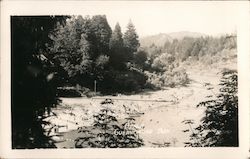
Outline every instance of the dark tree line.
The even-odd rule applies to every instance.
[[[48,47],[49,57],[53,63],[55,68],[61,71],[57,73],[63,83],[60,84],[73,86],[79,84],[79,85],[93,89],[93,82],[96,80],[98,84],[98,89],[103,92],[130,91],[136,90],[142,88],[145,83],[146,78],[142,71],[136,67],[142,64],[140,57],[141,52],[137,54],[139,46],[140,46],[137,33],[134,26],[131,21],[128,24],[127,29],[123,35],[118,22],[112,32],[105,15],[97,15],[92,17],[87,16],[83,18],[82,16],[72,17],[67,20],[65,25],[59,23],[52,33],[50,33],[50,37],[54,44]]]

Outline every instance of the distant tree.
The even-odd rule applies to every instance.
[[[198,40],[194,42],[193,47],[191,50],[190,55],[193,57],[198,57],[200,51],[202,46],[201,45],[199,39]]]
[[[97,59],[98,56],[103,55],[108,55],[109,51],[109,42],[111,37],[112,31],[108,23],[105,15],[96,15],[91,18],[91,25],[90,23],[91,31],[91,36],[89,39],[89,40],[91,44],[91,58],[92,60]]]
[[[192,48],[193,48],[193,44],[195,39],[190,37],[184,37],[180,42],[178,50],[179,54],[180,52],[180,57],[182,61],[186,60],[191,54]]]
[[[233,49],[237,47],[237,40],[236,35],[226,35],[225,38],[224,46],[225,44],[224,48],[229,49]]]
[[[175,60],[175,57],[173,55],[166,53],[164,53],[159,56],[160,57],[155,58],[152,64],[152,68],[153,68],[157,71],[164,71],[168,70],[168,68],[172,65]]]
[[[175,54],[179,53],[179,49],[178,51],[179,47],[179,41],[176,39],[174,39],[169,47],[171,47],[169,49],[169,53],[172,54],[176,55],[177,57],[178,58],[179,58],[178,55]]]
[[[124,45],[126,49],[127,53],[127,56],[129,61],[133,60],[134,53],[136,52],[140,45],[138,38],[139,38],[136,32],[135,26],[133,25],[132,21],[129,21],[128,25],[127,26],[127,30],[124,34],[124,38],[123,36],[124,41]]]
[[[121,31],[121,27],[120,27],[119,23],[117,23],[113,32],[112,33],[112,34],[109,45],[110,45],[110,48],[121,47],[119,48],[123,47],[124,43],[123,45],[123,40],[122,36],[123,36]]]
[[[105,60],[105,65],[106,67],[109,62],[110,58],[109,56],[108,58],[110,50],[109,49],[109,42],[111,37],[112,31],[107,21],[107,19],[105,15],[96,15],[92,17],[90,23],[90,34],[88,40],[90,44],[90,58],[92,61],[90,79],[90,81],[97,80],[102,80],[104,75],[103,74],[103,67],[100,67],[100,61],[104,62]]]
[[[166,41],[163,47],[163,51],[166,52],[170,52],[168,53],[173,54],[176,52],[173,50],[171,50],[171,45],[172,43],[170,41]]]
[[[163,48],[156,46],[153,42],[153,44],[146,48],[145,47],[145,51],[146,51],[148,55],[147,55],[151,61],[152,60],[153,60],[161,54],[163,50],[161,49]]]
[[[109,45],[110,49],[110,62],[113,68],[118,69],[123,69],[125,67],[126,57],[124,46],[122,34],[120,25],[117,23],[111,37]]]

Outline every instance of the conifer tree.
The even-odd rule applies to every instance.
[[[11,19],[11,89],[11,114],[12,130],[12,149],[35,148],[50,148],[55,147],[54,142],[50,137],[44,135],[45,131],[41,124],[49,124],[49,122],[45,122],[42,120],[48,116],[44,113],[50,114],[50,108],[54,106],[57,102],[56,89],[57,84],[55,83],[56,79],[54,76],[54,71],[51,67],[51,62],[46,52],[46,45],[49,45],[53,42],[48,38],[48,34],[53,30],[56,24],[64,24],[67,17],[65,16],[12,16]]]
[[[120,69],[124,68],[124,63],[126,58],[124,50],[124,45],[122,36],[123,36],[121,31],[121,27],[120,27],[119,23],[117,23],[111,37],[109,45],[110,49],[110,62],[112,67],[116,69]]]
[[[109,43],[112,32],[112,31],[107,21],[107,19],[105,15],[95,15],[97,16],[93,16],[91,20],[91,33],[90,40],[89,38],[92,48],[91,46],[92,55],[92,59],[96,59],[98,56],[108,54],[109,50]]]
[[[226,70],[221,74],[223,75],[220,81],[220,86],[221,86],[219,94],[215,98],[209,95],[208,100],[198,103],[197,108],[202,106],[206,108],[205,112],[205,116],[201,120],[202,124],[192,130],[192,134],[190,136],[190,142],[185,142],[186,146],[199,147],[230,147],[239,145],[238,126],[238,78],[236,70]],[[183,122],[186,124],[194,124],[191,122],[187,120]],[[209,87],[206,89],[210,90],[214,88],[208,84]],[[184,130],[185,132],[190,130]]]
[[[135,26],[133,24],[131,20],[130,20],[127,26],[127,30],[124,34],[124,45],[126,49],[127,53],[128,60],[131,61],[133,58],[133,54],[136,52],[140,45],[138,38],[139,38],[136,32]]]

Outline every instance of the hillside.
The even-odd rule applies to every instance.
[[[196,38],[204,36],[207,36],[204,34],[196,32],[182,31],[180,32],[164,33],[162,33],[154,35],[144,37],[140,39],[140,43],[142,47],[144,47],[152,45],[154,43],[155,45],[160,47],[164,45],[167,41],[172,42],[174,38],[175,39],[181,40],[182,39],[185,37],[191,37]]]
[[[140,39],[140,43],[142,47],[144,47],[152,45],[153,43],[157,46],[162,46],[164,45],[166,41],[168,41],[172,42],[173,38],[167,34],[163,33],[159,33],[161,34],[151,35],[153,36],[147,36],[143,38]]]
[[[182,31],[180,32],[173,32],[168,34],[171,38],[180,40],[184,38],[185,37],[189,37],[198,38],[204,36],[206,36],[206,34],[196,32]]]

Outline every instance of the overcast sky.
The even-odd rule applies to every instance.
[[[174,1],[101,1],[67,1],[63,2],[59,1],[48,1],[43,3],[40,1],[37,2],[33,1],[28,1],[22,2],[14,1],[15,7],[11,2],[8,11],[26,15],[71,15],[90,15],[105,14],[112,29],[113,29],[117,21],[120,23],[123,33],[126,29],[127,24],[130,18],[135,26],[140,37],[148,35],[184,31],[188,31],[204,33],[209,35],[213,35],[236,32],[237,28],[236,25],[238,20],[240,19],[239,14],[244,4],[234,1]]]
[[[192,1],[186,2],[172,2],[160,1],[156,2],[148,1],[127,2],[121,1],[116,2],[112,1],[112,2],[105,1],[101,3],[86,3],[76,8],[81,10],[80,12],[83,16],[88,15],[105,14],[112,29],[113,29],[117,21],[120,23],[123,33],[130,18],[135,26],[139,35],[140,36],[153,35],[153,34],[174,32],[183,31],[188,31],[204,33],[210,35],[215,35],[223,33],[229,33],[236,32],[237,16],[238,11],[239,13],[239,8],[236,4],[221,2],[213,2],[209,1],[203,2],[196,2]]]

